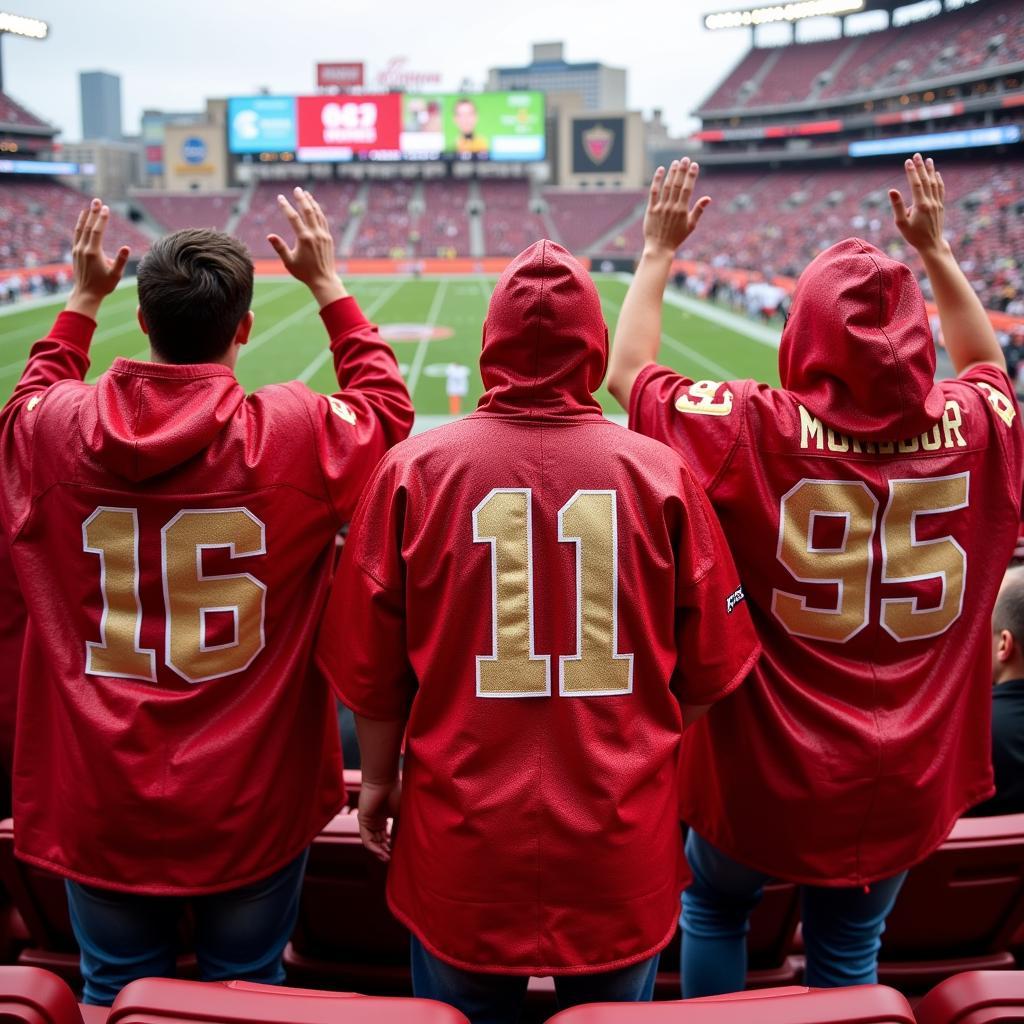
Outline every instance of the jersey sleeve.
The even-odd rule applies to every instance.
[[[721,527],[704,492],[684,469],[682,490],[684,509],[678,538],[677,557],[678,570],[676,624],[677,666],[671,683],[680,702],[687,705],[706,705],[719,701],[742,683],[760,656],[761,646],[753,626],[740,577]]]
[[[9,400],[0,412],[0,465],[4,482],[0,499],[0,519],[12,534],[17,531],[31,507],[32,454],[36,412],[51,386],[63,380],[83,380],[90,364],[88,353],[91,340],[97,325],[91,318],[75,312],[61,311],[47,336],[35,343],[30,351],[25,369]]]
[[[958,378],[959,382],[971,385],[980,392],[989,411],[993,426],[993,432],[996,436],[1005,460],[1010,488],[1015,494],[1020,495],[1024,478],[1024,428],[1022,424],[1021,412],[1012,382],[1004,370],[992,364],[980,363],[973,366]]]
[[[389,466],[384,464],[368,485],[352,523],[322,623],[317,648],[317,663],[341,701],[357,714],[376,720],[405,720],[418,685],[407,655],[404,568],[400,550],[405,492],[395,487]]]
[[[345,297],[323,308],[321,317],[330,337],[330,344],[339,390],[328,397],[303,388],[303,398],[309,410],[318,455],[330,500],[339,522],[348,522],[369,475],[388,449],[408,436],[413,423],[413,406],[392,349],[380,338],[378,328],[364,317],[354,298]]]
[[[694,381],[666,367],[652,364],[638,374],[630,396],[629,425],[631,429],[667,444],[683,457],[704,489],[712,490],[738,442],[742,430],[747,382]]]

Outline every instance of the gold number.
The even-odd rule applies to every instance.
[[[203,571],[203,550],[225,548],[231,558],[265,554],[264,525],[247,510],[240,508],[220,510],[186,510],[178,513],[162,529],[162,573],[165,608],[165,664],[192,684],[245,670],[264,647],[265,585],[247,573],[208,577]],[[83,549],[100,557],[100,585],[103,602],[99,642],[86,641],[86,673],[95,675],[156,681],[156,651],[139,647],[142,613],[139,595],[139,531],[137,510],[100,507],[83,522]],[[222,644],[208,645],[207,616],[214,612],[232,616],[231,639]]]
[[[244,508],[218,510],[187,510],[180,512],[162,528],[163,576],[166,611],[166,663],[188,682],[197,683],[244,671],[264,647],[265,585],[247,573],[208,577],[202,570],[202,551],[215,548],[228,548],[231,558],[265,554],[265,533],[263,524]],[[234,640],[215,646],[206,645],[206,616],[212,612],[231,613],[234,621]]]
[[[777,590],[773,591],[773,612],[791,634],[840,643],[849,640],[867,624],[871,565],[871,545],[878,502],[864,483],[857,482],[803,480],[782,498],[777,557],[796,580],[803,583],[825,584],[838,587],[834,608],[809,608],[806,597]],[[832,548],[816,548],[813,543],[814,526],[818,517],[839,518],[844,524],[842,544]]]
[[[575,544],[577,588],[576,617],[577,654],[560,658],[560,693],[565,695],[594,696],[631,693],[632,687],[633,654],[617,654],[617,604],[618,592],[617,551],[617,497],[614,491],[578,491],[558,513],[559,541]]]
[[[792,635],[838,643],[846,642],[869,622],[873,540],[877,522],[878,502],[862,482],[803,480],[781,499],[778,559],[798,582],[836,586],[837,596],[835,608],[809,608],[806,597],[773,589],[772,612]],[[938,608],[919,610],[917,597],[881,598],[880,619],[882,627],[899,642],[935,637],[945,632],[961,615],[967,565],[966,552],[950,535],[925,541],[917,540],[916,517],[956,511],[967,506],[969,497],[969,472],[948,477],[890,481],[889,500],[881,521],[882,585],[937,579],[942,581],[942,596]],[[820,548],[813,544],[815,522],[819,517],[836,517],[843,522],[843,541],[838,547]]]
[[[899,642],[938,636],[947,630],[960,616],[962,609],[967,559],[965,550],[950,536],[921,541],[916,536],[916,517],[955,511],[966,507],[969,499],[969,473],[921,480],[890,480],[890,502],[882,520],[883,584],[939,578],[942,582],[942,600],[936,609],[918,610],[916,597],[883,599],[881,603],[881,622],[884,629]]]
[[[550,696],[550,656],[535,654],[533,624],[534,607],[532,571],[532,518],[530,489],[495,489],[472,511],[474,542],[491,544],[493,654],[476,657],[477,696],[488,697]]]
[[[722,384],[716,381],[704,380],[695,382],[680,394],[675,404],[676,411],[700,415],[727,416],[733,411],[733,394],[729,388],[724,388],[720,401],[717,396]]]
[[[139,563],[139,533],[137,509],[98,507],[82,524],[84,552],[96,554],[100,560],[100,585],[103,607],[100,623],[100,641],[86,641],[86,674],[156,682],[155,650],[140,647],[142,615],[138,589]]]

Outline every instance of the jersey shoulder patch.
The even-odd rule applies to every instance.
[[[984,394],[998,416],[1008,428],[1012,426],[1017,413],[1016,403],[1001,391],[987,382],[974,382],[976,387]]]

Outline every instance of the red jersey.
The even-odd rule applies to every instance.
[[[12,765],[17,694],[26,621],[25,607],[14,571],[6,534],[0,526],[0,772],[7,780],[8,789]],[[0,806],[9,807],[9,793],[0,797]]]
[[[908,268],[858,240],[846,240],[816,259],[800,279],[780,349],[781,390],[750,382],[695,382],[656,365],[641,372],[631,395],[630,426],[670,444],[682,454],[706,489],[744,574],[754,620],[766,650],[748,684],[689,731],[684,744],[683,816],[700,834],[737,860],[782,878],[814,884],[857,885],[895,874],[926,857],[945,837],[960,813],[992,792],[989,725],[991,712],[990,611],[1016,540],[1021,489],[1023,432],[1007,374],[990,365],[978,365],[956,380],[934,382],[934,348],[920,291]]]
[[[711,508],[677,455],[606,420],[592,395],[604,374],[608,338],[595,287],[577,262],[560,246],[540,241],[511,263],[491,298],[480,365],[486,391],[475,414],[402,443],[382,462],[357,512],[321,634],[321,661],[345,704],[369,719],[408,719],[401,814],[388,884],[389,905],[436,956],[470,970],[520,974],[588,973],[621,967],[651,956],[667,943],[675,928],[683,868],[677,809],[677,763],[682,724],[680,703],[702,705],[720,699],[742,681],[758,651],[735,567]]]
[[[75,313],[60,313],[50,336],[33,347],[24,376],[0,417],[0,456],[4,481],[0,509],[29,611],[15,757],[16,852],[21,858],[87,884],[149,894],[194,894],[234,888],[267,876],[297,856],[344,802],[336,718],[329,687],[310,672],[313,635],[332,577],[335,532],[350,516],[364,483],[387,447],[408,434],[413,412],[392,353],[349,297],[323,309],[342,392],[324,397],[295,382],[245,394],[229,368],[221,365],[163,365],[118,359],[93,387],[83,383],[94,322]]]

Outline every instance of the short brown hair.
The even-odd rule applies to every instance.
[[[206,229],[184,229],[157,240],[143,258],[137,272],[139,302],[153,349],[166,361],[178,364],[202,363],[220,359],[227,350],[240,322],[250,307],[253,291],[253,263],[247,248],[238,240],[224,233]]]

